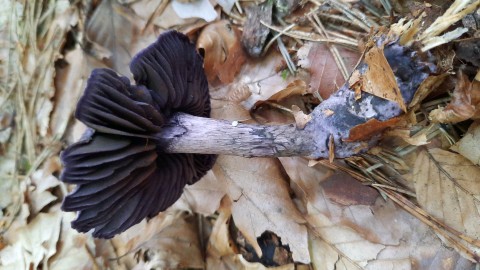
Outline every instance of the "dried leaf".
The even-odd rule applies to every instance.
[[[225,195],[225,191],[224,182],[219,181],[215,176],[212,171],[209,171],[202,179],[193,185],[187,186],[184,189],[182,197],[175,203],[173,207],[181,210],[188,211],[205,215],[212,215],[219,208],[221,200]]]
[[[429,143],[425,132],[420,132],[416,134],[413,136],[411,136],[411,132],[410,129],[400,128],[394,128],[394,129],[386,131],[384,135],[385,137],[390,136],[398,137],[402,139],[404,141],[412,145],[418,146],[427,144]]]
[[[62,137],[70,120],[79,96],[83,89],[83,84],[87,75],[86,72],[86,61],[84,52],[78,45],[76,48],[65,55],[65,61],[69,64],[65,67],[61,68],[57,68],[55,76],[55,106],[52,113],[50,124],[50,128],[54,136]]]
[[[419,220],[397,206],[390,200],[386,201],[379,195],[375,198],[367,194],[375,190],[365,191],[372,188],[357,183],[352,186],[354,180],[350,177],[342,179],[342,183],[334,187],[332,180],[329,184],[329,170],[319,165],[309,168],[306,161],[300,158],[281,158],[282,163],[292,182],[292,187],[296,195],[306,208],[311,237],[314,242],[315,248],[311,250],[311,254],[315,269],[417,269],[473,269],[473,264],[455,252],[443,246],[441,242],[433,231]],[[337,259],[321,261],[313,259],[324,254],[329,254]],[[355,185],[359,187],[352,192],[348,189]],[[353,195],[350,193],[363,193]]]
[[[222,181],[226,181],[227,189],[227,194],[232,201],[232,212],[235,223],[260,257],[262,252],[256,240],[264,232],[268,230],[282,238],[282,244],[289,245],[294,261],[308,263],[310,260],[307,243],[307,231],[304,225],[304,219],[293,203],[290,198],[286,181],[280,170],[279,165],[274,159],[253,158],[249,159],[231,156],[220,156],[213,170],[216,177]]]
[[[414,177],[417,199],[420,205],[433,216],[456,230],[477,240],[480,240],[480,226],[478,226],[480,218],[480,168],[474,165],[468,160],[460,155],[436,148],[426,151],[422,151],[417,158],[414,168]]]
[[[311,115],[308,115],[304,113],[303,112],[298,106],[294,105],[292,107],[292,112],[294,116],[296,124],[297,129],[303,129],[306,125],[312,118]]]
[[[197,41],[197,49],[204,49],[204,66],[208,81],[215,85],[217,79],[223,84],[227,84],[232,82],[246,60],[246,56],[241,46],[240,39],[240,32],[236,27],[231,25],[228,21],[224,20],[207,25],[202,31]]]
[[[345,140],[346,142],[365,141],[382,132],[386,129],[391,127],[398,123],[402,118],[396,117],[397,118],[392,118],[386,121],[380,121],[374,118],[373,118],[362,124],[356,126],[350,129],[349,137]]]
[[[414,107],[420,104],[425,98],[442,84],[448,76],[450,74],[446,73],[445,73],[437,76],[431,76],[425,79],[420,85],[417,91],[416,91],[412,100],[408,106],[409,109]]]
[[[49,262],[50,269],[59,270],[71,268],[73,264],[80,269],[86,269],[91,268],[98,263],[92,255],[95,249],[95,244],[93,238],[85,234],[81,234],[77,232],[70,227],[70,223],[75,217],[75,213],[62,213],[61,237],[58,242],[58,250]],[[57,212],[61,213],[59,208]]]
[[[144,250],[141,257],[144,264],[145,269],[197,269],[204,268],[203,256],[200,247],[197,224],[194,216],[183,215],[172,224],[162,230],[140,246]]]
[[[14,232],[10,231],[9,242],[14,244],[10,248],[6,248],[0,251],[0,261],[4,266],[19,265],[30,266],[19,269],[26,269],[31,266],[34,269],[38,269],[40,265],[45,264],[57,251],[57,242],[60,236],[61,212],[59,211],[49,213],[41,213],[25,226],[19,228]],[[9,258],[5,256],[12,256],[12,251],[16,256],[13,258]],[[17,250],[21,248],[21,252]],[[7,262],[7,264],[2,262]]]
[[[461,72],[459,72],[457,81],[451,102],[444,108],[436,109],[430,112],[429,117],[430,120],[435,123],[455,123],[463,121],[478,115],[479,108],[477,108],[480,103],[480,82],[470,82],[467,76]]]
[[[480,165],[480,122],[474,122],[469,128],[467,132],[455,145],[450,148],[457,152],[469,160],[476,165]]]
[[[280,91],[287,88],[288,84],[294,80],[291,76],[285,80],[277,70],[278,67],[282,65],[283,57],[278,53],[273,51],[260,60],[256,59],[247,59],[247,61],[240,72],[232,83],[224,86],[211,92],[212,99],[216,99],[225,100],[230,94],[238,89],[242,89],[242,93],[247,88],[251,94],[242,104],[248,111],[259,101],[264,101]]]
[[[208,22],[214,21],[218,15],[209,0],[203,0],[183,2],[184,1],[174,0],[172,3],[172,8],[180,18],[184,19],[195,18],[199,18],[203,19]]]
[[[221,207],[218,209],[219,215],[215,222],[209,241],[207,249],[207,269],[217,270],[230,269],[267,270],[265,269],[280,270],[291,270],[295,269],[294,264],[289,264],[277,267],[266,267],[260,263],[251,263],[245,260],[242,255],[236,253],[238,252],[235,244],[231,238],[230,233],[229,225],[231,217],[231,203],[227,198],[222,201]]]
[[[345,79],[342,74],[336,62],[329,49],[325,44],[308,42],[299,49],[297,54],[299,59],[299,65],[310,72],[311,76],[309,87],[309,93],[318,92],[323,99],[326,99],[340,87],[345,83]],[[347,69],[350,74],[352,72],[360,57],[360,53],[350,50],[342,48],[338,48]]]
[[[108,65],[121,74],[127,75],[130,74],[129,65],[131,58],[130,50],[132,44],[134,27],[130,21],[123,15],[129,13],[124,8],[112,0],[105,0],[100,3],[88,21],[85,29],[87,38],[91,41],[99,45],[108,50],[111,54],[107,62]]]
[[[53,195],[49,189],[50,189],[59,185],[60,181],[49,172],[44,170],[38,170],[32,174],[31,179],[33,185],[29,187],[29,197],[31,204],[32,213],[36,214],[41,211],[44,207],[57,199],[57,197]]]
[[[365,61],[367,68],[364,73],[356,76],[353,75],[349,80],[350,87],[360,83],[361,90],[384,99],[386,99],[397,103],[402,110],[406,112],[406,106],[402,95],[396,81],[395,76],[385,56],[382,48],[374,46],[365,53]],[[359,72],[358,70],[353,73]]]

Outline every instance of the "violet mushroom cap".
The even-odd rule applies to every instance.
[[[78,102],[75,117],[90,127],[78,142],[68,147],[61,155],[64,166],[60,179],[66,183],[78,185],[74,191],[65,197],[62,206],[63,211],[78,211],[77,217],[72,223],[72,227],[80,232],[87,232],[93,229],[93,237],[110,238],[122,232],[146,218],[151,218],[172,205],[181,195],[186,184],[192,184],[199,180],[214,164],[216,155],[193,154],[174,154],[162,152],[162,146],[155,144],[154,136],[175,112],[181,112],[203,117],[210,117],[210,106],[208,85],[203,68],[203,60],[187,37],[175,31],[169,31],[160,35],[157,41],[136,55],[129,66],[138,85],[131,85],[129,80],[108,69],[95,69],[88,80],[84,95]]]

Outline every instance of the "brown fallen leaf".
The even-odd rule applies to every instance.
[[[349,134],[349,138],[344,141],[348,142],[361,141],[367,140],[375,135],[379,134],[386,129],[390,128],[399,122],[401,119],[400,117],[396,117],[385,121],[380,121],[374,118],[369,120],[362,124],[356,126],[351,129]]]
[[[121,74],[127,75],[130,74],[129,65],[132,55],[130,52],[133,38],[134,30],[137,26],[132,23],[132,20],[128,20],[125,14],[129,14],[125,7],[113,1],[102,1],[90,17],[86,25],[86,36],[88,40],[108,51],[110,53],[107,59],[100,59],[106,62],[107,66],[111,67]]]
[[[231,220],[231,201],[226,197],[222,202],[220,207],[218,210],[219,215],[214,224],[207,247],[207,254],[206,259],[207,265],[206,269],[217,270],[237,269],[256,270],[264,270],[268,269],[275,270],[291,270],[295,269],[295,264],[289,264],[277,267],[266,267],[260,263],[252,263],[245,260],[242,255],[236,253],[239,252],[230,234],[230,230],[229,228]]]
[[[165,228],[142,244],[139,256],[144,264],[145,269],[199,269],[204,268],[204,262],[201,250],[198,223],[195,216],[183,214],[172,224]]]
[[[279,102],[284,99],[291,96],[298,95],[304,95],[308,93],[305,81],[298,79],[297,79],[292,82],[288,84],[285,88],[279,91],[267,99],[269,101]],[[260,101],[255,104],[258,105],[263,101]]]
[[[65,55],[66,66],[56,68],[55,81],[55,106],[53,110],[50,122],[50,130],[54,136],[62,137],[70,120],[70,118],[75,108],[76,103],[83,89],[83,83],[87,76],[86,63],[84,52],[78,45],[76,48]]]
[[[86,234],[82,234],[77,232],[70,227],[70,222],[75,219],[75,213],[62,213],[60,238],[57,245],[57,251],[53,257],[49,259],[49,269],[58,270],[69,269],[74,265],[80,269],[91,269],[98,265],[105,265],[106,268],[110,264],[108,258],[116,255],[115,253],[105,254],[105,257],[97,256],[96,252],[97,244],[92,237]],[[121,270],[127,269],[120,261],[115,261],[115,268]]]
[[[6,238],[10,245],[0,251],[0,265],[8,269],[29,269],[27,268],[39,269],[41,265],[48,267],[48,260],[57,253],[57,243],[60,237],[61,219],[62,212],[58,211],[48,213],[41,213],[24,226],[18,227],[15,231],[9,230]]]
[[[480,168],[472,164],[469,160],[458,154],[436,148],[420,152],[414,167],[413,178],[415,185],[417,199],[420,206],[433,216],[459,232],[480,241],[480,228],[479,224],[480,216]]]
[[[298,50],[299,65],[310,72],[311,76],[309,84],[309,93],[318,92],[323,99],[326,99],[340,87],[345,83],[345,79],[342,74],[329,49],[325,44],[308,42]],[[358,52],[339,47],[339,50],[348,72],[352,72],[359,59],[361,54]]]
[[[290,247],[294,261],[306,263],[310,261],[307,242],[307,231],[304,225],[305,220],[293,203],[290,197],[286,180],[280,169],[280,164],[275,159],[257,158],[248,159],[232,156],[220,156],[212,171],[220,181],[226,182],[228,196],[232,202],[232,215],[236,225],[260,257],[262,253],[261,249],[257,242],[257,237],[261,236],[265,231],[272,231],[282,239],[282,243]]]
[[[457,123],[471,118],[475,119],[480,118],[480,82],[474,80],[473,82],[469,81],[468,76],[459,71],[457,81],[451,102],[444,108],[436,109],[430,112],[429,117],[430,121],[437,123]]]
[[[365,54],[364,60],[367,67],[365,71],[355,70],[349,81],[350,86],[355,88],[355,84],[359,84],[362,91],[397,103],[402,110],[406,112],[406,106],[402,95],[398,86],[393,72],[385,56],[382,48],[374,46],[368,50]]]
[[[413,108],[421,103],[426,97],[440,86],[445,80],[448,76],[450,74],[446,73],[443,73],[443,74],[435,76],[431,76],[425,79],[420,85],[417,91],[416,91],[412,100],[408,106],[409,109]]]
[[[307,111],[304,95],[308,93],[305,81],[300,79],[297,79],[288,84],[286,88],[279,91],[266,100],[260,100],[256,102],[255,106],[252,110],[252,114],[257,121],[261,123],[270,123],[287,124],[296,121],[298,125],[297,126],[302,128],[306,122],[311,118],[303,113]],[[297,117],[305,119],[303,120],[297,119]],[[293,119],[291,118],[293,113]]]
[[[425,132],[420,132],[412,136],[411,135],[411,130],[408,128],[397,127],[397,128],[392,129],[385,132],[384,135],[386,137],[390,136],[395,137],[401,138],[401,139],[409,144],[418,146],[427,144],[429,143]]]
[[[352,198],[348,195],[348,190],[354,180],[350,177],[342,179],[344,187],[331,188],[328,182],[330,170],[318,164],[313,167],[308,167],[306,159],[296,158],[280,158],[283,165],[291,180],[291,184],[296,196],[303,204],[306,210],[310,237],[312,262],[315,269],[473,269],[474,265],[454,251],[445,247],[437,236],[430,228],[395,204],[390,200],[386,201],[380,196],[370,196],[363,189],[374,189],[364,186],[356,188],[356,192],[364,192],[365,197],[356,196]],[[316,258],[321,258],[327,254],[330,259],[322,260]],[[355,201],[360,203],[351,204]]]
[[[222,199],[225,195],[225,191],[224,182],[218,181],[212,171],[209,171],[201,180],[192,185],[185,187],[182,196],[174,205],[175,209],[183,210],[185,211],[202,214],[206,216],[214,214],[219,207]]]
[[[292,76],[287,77],[286,79],[282,78],[281,73],[276,69],[282,65],[283,57],[277,51],[272,51],[263,58],[261,60],[248,58],[233,82],[216,89],[211,89],[210,94],[212,99],[221,100],[229,100],[233,93],[239,92],[244,94],[240,95],[247,98],[240,103],[249,111],[259,101],[263,101],[267,100],[272,96],[282,90],[287,88],[290,83],[295,80]],[[245,93],[247,89],[250,94],[246,95]]]
[[[312,118],[311,115],[308,115],[304,113],[303,112],[298,106],[294,105],[292,107],[292,112],[294,116],[296,124],[297,129],[303,129],[306,125]]]
[[[469,160],[476,165],[480,165],[480,143],[479,145],[480,137],[480,122],[476,121],[469,128],[467,132],[455,145],[450,148],[452,150],[460,154]]]
[[[242,48],[240,40],[240,31],[226,20],[222,20],[217,22],[210,24],[203,29],[197,41],[197,48],[200,50],[204,50],[204,67],[207,78],[210,84],[214,85],[231,83],[243,65],[246,59],[246,56]]]

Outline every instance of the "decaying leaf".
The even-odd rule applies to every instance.
[[[0,265],[4,266],[8,269],[14,269],[22,266],[24,267],[15,269],[27,269],[31,267],[36,270],[41,266],[47,266],[48,259],[57,253],[57,242],[60,236],[61,220],[61,211],[56,211],[51,213],[41,213],[37,216],[25,226],[19,227],[15,232],[9,231],[8,240],[12,245],[0,251]],[[15,257],[9,257],[13,255]]]
[[[225,183],[217,180],[215,176],[212,171],[209,171],[202,179],[193,185],[185,187],[184,191],[181,198],[174,204],[175,208],[205,215],[212,215],[219,208],[221,200],[225,195]]]
[[[238,254],[238,249],[231,236],[230,233],[229,225],[231,221],[231,201],[226,197],[222,202],[220,207],[218,210],[219,215],[214,224],[208,244],[207,251],[207,269],[212,270],[235,269],[258,270],[264,270],[268,269],[275,270],[294,270],[296,265],[292,264],[283,265],[278,267],[266,267],[260,263],[252,263],[245,260],[242,255]]]
[[[38,170],[32,174],[31,178],[33,185],[29,189],[29,197],[31,205],[32,213],[36,214],[41,211],[44,207],[57,199],[57,197],[53,195],[49,189],[50,189],[59,185],[60,181],[49,172],[45,170]]]
[[[477,121],[472,124],[467,132],[455,145],[450,148],[459,153],[466,158],[476,165],[480,165],[480,123]]]
[[[367,195],[376,190],[358,183],[352,185],[354,180],[348,176],[335,186],[332,180],[329,184],[330,175],[329,170],[319,165],[309,168],[306,161],[299,158],[280,158],[286,171],[292,180],[291,184],[296,196],[302,200],[307,212],[307,220],[311,229],[311,242],[315,248],[310,250],[312,258],[327,254],[337,259],[323,262],[312,259],[315,267],[319,269],[444,269],[473,269],[473,264],[450,249],[444,247],[441,242],[432,230],[420,221],[396,205],[390,200],[386,201],[379,195],[373,196]],[[355,196],[351,193],[363,193]],[[349,187],[356,187],[354,192]]]
[[[471,82],[465,74],[463,74],[460,70],[451,102],[444,108],[436,109],[430,112],[429,117],[430,120],[435,123],[457,123],[472,118],[476,119],[480,117],[480,108],[478,108],[480,103],[480,82],[476,81]]]
[[[227,186],[227,195],[232,201],[232,214],[236,225],[260,257],[262,252],[256,240],[266,231],[272,231],[281,238],[283,244],[289,245],[294,261],[306,263],[310,261],[307,243],[307,231],[304,225],[305,220],[290,199],[286,180],[282,174],[278,162],[273,159],[267,159],[257,158],[247,159],[231,156],[220,156],[212,171],[220,181],[225,181]]]
[[[362,92],[366,92],[379,97],[385,99],[395,102],[399,105],[402,110],[406,112],[406,106],[393,72],[385,56],[382,48],[374,46],[368,50],[365,54],[364,60],[367,66],[366,70],[362,73],[359,69],[354,72],[349,80],[350,87],[354,87],[357,83]]]
[[[122,12],[123,7],[114,1],[110,0],[105,0],[100,3],[88,21],[86,27],[86,36],[91,41],[107,50],[110,54],[108,59],[105,59],[108,65],[121,74],[127,75],[130,74],[129,67],[129,63],[131,59],[130,49],[131,49],[134,27],[134,26],[123,14],[128,12]]]
[[[223,84],[227,84],[233,81],[236,75],[240,70],[245,61],[246,56],[241,46],[240,39],[240,32],[236,27],[231,25],[228,21],[223,20],[208,25],[208,26],[203,29],[197,41],[197,49],[204,49],[204,66],[208,81],[214,85],[217,79]]]
[[[145,269],[197,269],[204,268],[204,263],[200,243],[199,229],[197,226],[198,222],[196,221],[194,216],[183,215],[172,224],[165,228],[141,245],[141,256]]]
[[[380,121],[374,118],[369,120],[362,124],[356,126],[351,129],[349,134],[349,138],[344,141],[348,142],[361,141],[366,140],[382,132],[386,129],[390,128],[401,120],[400,116],[386,121]]]
[[[340,87],[345,83],[345,79],[342,74],[335,60],[327,46],[325,44],[308,42],[299,49],[297,54],[299,59],[298,65],[305,69],[306,69],[310,72],[311,76],[309,84],[309,93],[318,92],[323,99],[326,99]],[[360,53],[351,50],[340,48],[340,53],[349,73],[352,72],[360,57]]]
[[[303,112],[298,106],[294,105],[292,107],[292,112],[294,116],[296,124],[296,127],[299,129],[303,129],[306,125],[311,119],[312,118],[311,115],[308,115],[304,113]]]
[[[282,78],[281,73],[277,69],[282,65],[283,57],[278,53],[273,51],[260,60],[256,59],[247,59],[240,72],[232,83],[210,91],[212,99],[216,99],[225,100],[233,91],[239,91],[235,89],[242,89],[241,92],[247,90],[251,93],[246,100],[241,103],[247,110],[251,109],[258,101],[264,101],[280,91],[287,88],[288,84],[295,80],[290,75],[286,80]]]
[[[200,18],[208,22],[214,21],[217,16],[217,13],[212,5],[209,0],[188,1],[174,0],[172,4],[173,9],[179,17],[183,19],[194,18]]]
[[[86,71],[86,64],[84,52],[78,45],[75,49],[67,53],[64,60],[69,64],[63,68],[57,68],[55,76],[55,106],[52,113],[50,124],[50,128],[53,134],[60,137],[64,134],[77,101],[82,90],[83,83],[87,76]]]
[[[478,226],[480,218],[480,168],[474,165],[468,160],[462,156],[451,152],[436,148],[420,152],[415,164],[413,176],[415,183],[416,194],[419,204],[430,214],[455,230],[476,240],[480,240],[480,226]]]
[[[91,268],[98,264],[102,260],[99,258],[95,258],[95,244],[94,239],[84,234],[80,234],[70,227],[70,223],[75,217],[75,213],[62,213],[61,228],[61,237],[58,242],[58,251],[51,259],[49,265],[49,269],[59,270],[71,268],[73,264],[74,266],[83,269]],[[120,264],[115,265],[120,269],[122,268]]]
[[[416,91],[412,100],[408,106],[408,109],[413,108],[421,103],[425,98],[442,84],[448,76],[450,74],[446,73],[436,76],[431,76],[427,78],[422,82],[417,91]]]
[[[399,127],[386,131],[384,134],[385,137],[390,136],[398,137],[409,144],[418,146],[427,144],[429,143],[425,132],[420,132],[412,136],[411,135],[411,130],[407,128],[403,128]]]

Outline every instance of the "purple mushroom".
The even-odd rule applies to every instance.
[[[60,179],[66,183],[77,185],[76,189],[64,199],[62,207],[63,211],[77,211],[78,215],[71,226],[82,233],[93,229],[93,237],[110,238],[147,218],[153,217],[173,204],[181,195],[185,185],[195,183],[213,166],[217,154],[252,156],[304,156],[312,158],[328,158],[333,150],[335,157],[342,158],[364,152],[378,141],[379,135],[360,141],[348,140],[351,128],[373,120],[386,121],[403,113],[398,104],[366,93],[357,101],[354,93],[346,83],[336,93],[316,107],[312,114],[312,118],[303,129],[290,125],[269,126],[240,124],[234,125],[229,121],[209,119],[210,105],[207,80],[203,70],[203,60],[187,37],[175,31],[169,31],[161,35],[156,42],[135,56],[130,66],[136,84],[108,69],[95,69],[88,81],[84,94],[78,103],[75,117],[90,127],[80,140],[66,149],[61,156],[65,166]],[[431,60],[422,61],[413,50],[391,42],[384,45],[384,53],[393,71],[404,100],[408,104],[421,83],[432,71]],[[363,62],[358,69],[361,73],[370,68]],[[324,114],[326,110],[336,112],[332,115]]]

